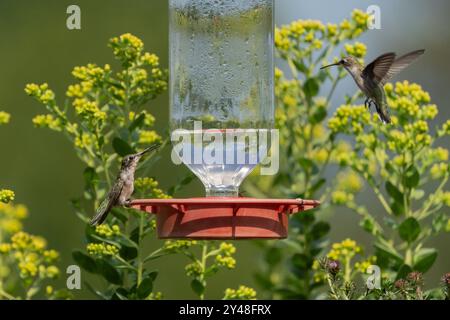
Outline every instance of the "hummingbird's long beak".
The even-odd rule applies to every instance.
[[[322,67],[319,69],[324,69],[332,66],[336,66],[341,64],[340,60],[339,62],[330,64]]]
[[[140,157],[149,152],[155,150],[161,146],[161,144],[159,143],[154,143],[156,144],[152,144],[151,146],[136,154],[139,158]]]

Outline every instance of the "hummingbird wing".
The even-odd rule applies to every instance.
[[[381,55],[365,67],[362,73],[363,78],[370,79],[376,83],[380,83],[389,71],[391,67],[395,60],[396,56],[394,52],[390,52]]]
[[[423,49],[419,50],[413,51],[402,56],[396,59],[392,64],[388,71],[384,77],[381,81],[382,86],[383,85],[400,72],[412,63],[424,53],[425,51],[426,50]]]
[[[112,188],[107,195],[107,196],[102,202],[98,208],[95,216],[91,219],[90,224],[93,226],[101,224],[106,218],[113,206],[117,204],[119,198],[123,188],[124,184],[123,179],[117,179]]]

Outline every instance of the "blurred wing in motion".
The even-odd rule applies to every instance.
[[[391,67],[394,62],[396,57],[395,53],[390,52],[381,55],[372,62],[365,67],[362,73],[363,78],[367,79],[371,79],[377,83],[380,83],[388,73]]]
[[[90,225],[94,226],[99,225],[105,220],[107,216],[110,211],[116,204],[122,191],[124,183],[120,178],[115,183],[113,187],[108,194],[106,198],[100,205],[95,216],[90,220]]]
[[[423,49],[419,50],[413,51],[404,55],[400,57],[394,61],[386,74],[381,81],[382,86],[388,82],[388,81],[404,69],[420,57],[425,51],[426,50]]]

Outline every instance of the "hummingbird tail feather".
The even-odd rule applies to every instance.
[[[391,122],[391,118],[388,111],[387,106],[381,107],[376,103],[375,104],[376,110],[379,117],[381,121],[385,124],[390,124]]]
[[[90,225],[92,226],[96,226],[102,224],[106,218],[108,214],[108,211],[104,211],[96,214],[90,221]]]
[[[90,220],[90,225],[92,226],[96,226],[102,224],[107,217],[113,206],[115,202],[115,200],[110,198],[109,195],[100,205],[97,210],[97,212],[95,216]]]

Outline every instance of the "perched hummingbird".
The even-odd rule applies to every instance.
[[[369,108],[373,102],[380,119],[384,123],[390,123],[391,121],[387,106],[384,89],[386,82],[412,63],[421,55],[426,51],[422,49],[410,52],[396,59],[396,54],[392,52],[386,53],[381,55],[364,68],[353,56],[346,57],[336,63],[324,66],[321,69],[337,65],[343,66],[351,75],[358,86],[366,97],[365,106]]]
[[[99,225],[105,220],[111,209],[115,206],[126,206],[130,204],[131,200],[131,196],[134,190],[134,174],[138,163],[141,157],[145,154],[158,148],[161,144],[155,143],[141,152],[125,156],[122,161],[120,171],[113,185],[106,198],[99,207],[95,216],[91,219],[90,223],[92,226]]]

